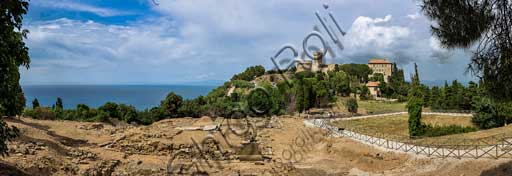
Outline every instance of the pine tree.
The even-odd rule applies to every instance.
[[[441,46],[448,48],[471,48],[473,54],[468,69],[475,75],[482,78],[489,95],[493,98],[500,101],[512,101],[512,47],[511,40],[512,32],[511,28],[512,24],[512,1],[508,0],[423,0],[421,7],[426,16],[433,20],[431,30],[434,36],[439,39]]]
[[[409,122],[409,134],[411,137],[418,136],[422,135],[424,130],[422,125],[421,122],[421,117],[423,102],[423,97],[422,93],[417,66],[415,63],[415,73],[411,79],[412,80],[411,87],[408,94],[408,101],[407,105],[409,117],[408,124]]]

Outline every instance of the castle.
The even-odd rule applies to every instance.
[[[335,69],[335,65],[337,64],[324,64],[323,55],[321,52],[315,52],[313,55],[313,60],[307,60],[297,61],[295,67],[296,65],[296,72],[308,71],[315,72],[323,72],[334,71]]]

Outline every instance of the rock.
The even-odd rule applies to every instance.
[[[95,129],[103,129],[104,127],[104,125],[100,123],[93,123],[95,124],[91,124],[90,128]]]
[[[29,150],[26,146],[22,145],[20,147],[19,145],[18,151],[19,153],[24,154],[28,154],[29,152]]]
[[[107,161],[103,160],[86,169],[81,175],[88,176],[109,176],[113,173],[115,168],[119,165],[120,161],[118,160],[109,160]]]

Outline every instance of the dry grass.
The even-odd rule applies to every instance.
[[[359,108],[360,112],[362,112],[368,114],[380,114],[384,113],[401,112],[406,111],[406,103],[391,102],[373,101],[358,101]]]
[[[336,125],[349,129],[360,129],[372,133],[382,133],[391,135],[395,135],[408,136],[408,115],[396,115],[394,116],[388,116],[372,118],[351,120],[341,121],[336,122]],[[441,126],[455,125],[466,126],[473,126],[470,117],[455,117],[451,116],[429,115],[424,115],[422,118],[422,122],[426,124]]]
[[[335,122],[336,126],[340,127],[360,133],[373,136],[382,137],[389,139],[418,144],[429,144],[433,143],[443,145],[457,145],[461,144],[474,145],[481,145],[494,144],[500,142],[503,137],[503,134],[512,134],[512,126],[509,126],[467,133],[450,135],[435,137],[427,137],[419,139],[410,139],[408,132],[408,115],[396,115],[394,116],[390,116],[362,119],[339,121]],[[471,117],[460,117],[436,115],[424,115],[422,118],[422,122],[426,124],[441,126],[449,125],[474,126],[471,122]]]

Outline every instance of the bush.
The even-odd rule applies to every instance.
[[[254,86],[254,84],[248,81],[242,80],[233,80],[232,83],[232,85],[238,88],[253,88]]]
[[[130,123],[134,121],[137,121],[137,112],[134,106],[122,104],[119,104],[118,106],[118,110],[120,115],[120,119],[125,122]]]
[[[150,109],[146,109],[143,111],[137,112],[137,121],[142,124],[145,125],[149,125],[152,123],[162,119],[165,117],[163,114],[164,113],[160,107],[154,107]]]
[[[98,108],[98,110],[102,111],[106,113],[108,117],[115,118],[120,118],[120,114],[118,109],[118,105],[116,103],[110,102],[108,102]]]
[[[29,109],[25,109],[23,113],[24,116],[30,117],[35,119],[52,120],[57,119],[57,115],[52,109],[43,107],[36,107],[38,108]]]
[[[367,100],[371,99],[370,91],[368,87],[365,85],[364,84],[361,88],[360,97],[361,100]]]
[[[492,102],[489,98],[481,98],[479,102],[475,102],[477,103],[476,111],[472,118],[472,122],[480,128],[485,129],[500,127],[504,125],[505,123],[505,119],[501,116],[498,113],[496,104]]]
[[[170,92],[162,102],[161,100],[161,109],[162,107],[164,111],[166,116],[169,116],[174,118],[178,117],[178,111],[180,107],[181,107],[183,102],[183,98],[173,92]]]
[[[195,118],[199,117],[203,114],[202,109],[202,108],[198,103],[197,101],[193,100],[185,100],[181,107],[180,107],[178,111],[180,115],[180,116],[185,117],[195,117]]]
[[[358,109],[358,104],[356,99],[354,98],[349,98],[346,102],[346,106],[348,111],[352,113],[357,113]]]
[[[108,113],[100,110],[95,117],[95,121],[100,122],[107,122],[109,121],[109,117],[110,117]]]
[[[472,132],[477,131],[477,128],[473,127],[467,127],[455,125],[443,126],[436,126],[424,125],[423,127],[424,133],[421,135],[427,137],[432,137],[448,135],[464,133]]]
[[[249,109],[250,110],[254,113],[258,115],[263,115],[269,113],[273,105],[271,94],[266,88],[260,87],[262,88],[257,88],[252,90],[247,97],[247,102]]]

